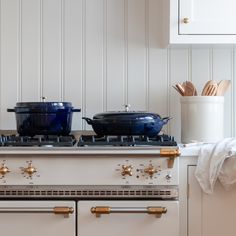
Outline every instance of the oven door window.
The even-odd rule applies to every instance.
[[[14,236],[43,236],[41,235],[50,236],[76,236],[75,229],[75,202],[71,201],[0,201],[0,229],[1,235]]]
[[[173,236],[179,236],[179,216],[178,201],[80,201],[78,204],[78,235],[83,236],[91,235],[116,236],[124,235],[135,236],[141,236],[145,235],[154,236],[158,235]]]

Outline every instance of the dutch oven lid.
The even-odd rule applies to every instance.
[[[51,112],[55,112],[61,110],[69,110],[73,109],[72,104],[69,102],[17,102],[15,108],[15,112],[23,113],[30,112],[28,113],[37,112],[46,112],[50,113]]]
[[[16,104],[16,108],[68,108],[72,107],[72,103],[70,102],[19,102],[17,103]]]
[[[160,115],[156,114],[157,113],[152,113],[141,111],[116,111],[112,112],[107,112],[95,114],[93,117],[94,120],[138,120],[147,119],[151,120],[155,119],[159,119],[161,118]]]

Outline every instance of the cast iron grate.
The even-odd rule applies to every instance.
[[[143,136],[107,136],[87,135],[82,135],[79,140],[78,142],[78,146],[143,146],[147,145],[156,146],[177,146],[177,142],[174,139],[174,137],[167,135],[163,134],[161,135],[157,135],[153,137]]]

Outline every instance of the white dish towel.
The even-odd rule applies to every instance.
[[[227,138],[214,144],[207,144],[202,146],[200,150],[199,155],[198,162],[196,170],[195,175],[200,185],[204,192],[209,194],[213,193],[214,186],[217,179],[217,177],[226,190],[228,190],[235,186],[236,186],[236,138]]]

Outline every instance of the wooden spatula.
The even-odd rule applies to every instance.
[[[184,96],[195,96],[197,94],[196,89],[192,82],[190,81],[186,81],[185,84],[185,89]]]
[[[217,93],[216,91],[216,96],[224,96],[225,93],[229,87],[231,83],[231,81],[229,80],[221,80],[218,84]]]
[[[212,80],[211,80],[207,82],[204,87],[201,95],[204,96],[216,96],[217,91],[218,87],[218,85],[216,81]]]

